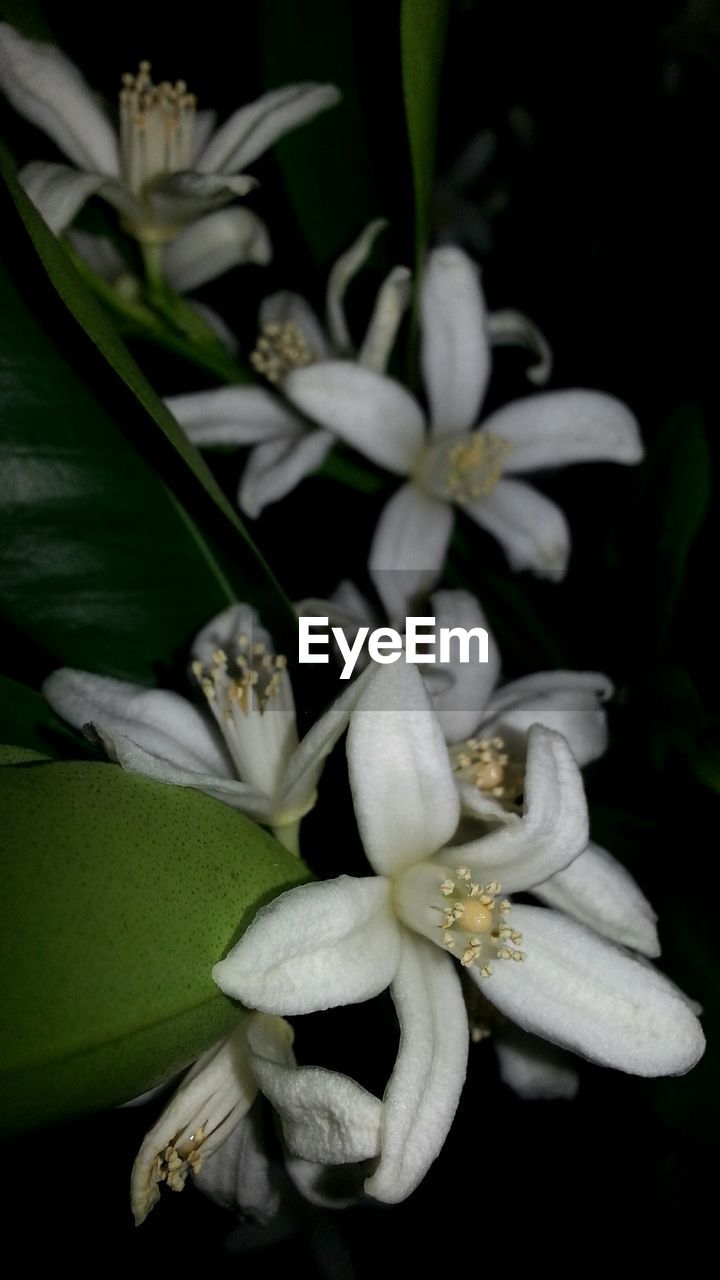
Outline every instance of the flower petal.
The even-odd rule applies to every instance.
[[[369,556],[368,568],[374,585],[391,620],[404,621],[415,598],[431,590],[441,576],[454,522],[453,508],[449,504],[429,495],[411,483],[402,486],[387,502],[377,523]]]
[[[57,235],[61,234],[71,223],[88,198],[100,190],[107,180],[102,175],[79,171],[63,164],[35,161],[24,167],[19,176],[22,186],[52,231]]]
[[[256,180],[247,175],[227,176],[188,171],[174,173],[156,180],[148,190],[146,199],[154,219],[163,223],[181,226],[245,195],[257,185]]]
[[[111,735],[119,734],[130,738],[147,752],[182,768],[215,775],[219,778],[230,778],[232,774],[229,761],[207,718],[186,699],[170,691],[148,689],[128,682],[68,668],[61,668],[50,675],[43,685],[44,696],[55,711],[76,728],[81,729],[90,722],[100,721]]]
[[[409,305],[412,294],[412,275],[406,267],[398,266],[392,269],[380,287],[370,321],[358,355],[358,363],[381,374],[385,372],[403,317]]]
[[[84,262],[88,264],[97,275],[109,282],[113,282],[119,275],[130,274],[128,265],[112,239],[108,236],[98,235],[77,229],[73,229],[67,232],[67,237],[73,249]]]
[[[512,744],[514,753],[524,754],[524,739],[531,725],[537,723],[556,730],[566,738],[577,761],[581,767],[600,757],[607,747],[607,719],[602,703],[613,694],[613,685],[602,673],[553,671],[539,673],[511,682],[495,691],[488,704],[481,724],[482,736],[501,736]]]
[[[364,1001],[380,993],[390,984],[396,970],[399,951],[399,930],[391,911],[389,882],[379,877],[358,879],[342,876],[334,880],[301,886],[284,893],[260,910],[240,940],[213,970],[214,979],[224,993],[248,1005],[274,1013],[299,1014]]]
[[[558,912],[526,906],[513,906],[513,925],[523,934],[524,964],[496,963],[491,980],[482,983],[482,992],[507,1016],[523,1028],[594,1061],[642,1076],[683,1074],[696,1063],[704,1051],[705,1041],[698,1019],[677,989],[649,964],[631,956]],[[470,977],[482,982],[471,968]]]
[[[274,652],[274,643],[269,631],[263,626],[257,610],[247,603],[242,602],[228,606],[207,623],[200,631],[194,639],[191,650],[191,658],[201,662],[205,667],[212,664],[214,651],[219,650],[233,651],[239,636],[245,634],[251,648],[253,644],[262,644],[267,652]]]
[[[432,431],[438,435],[462,432],[475,424],[490,374],[490,353],[487,333],[485,307],[477,267],[461,249],[453,246],[443,246],[430,253],[423,276],[421,295],[422,369],[429,402]]]
[[[318,113],[336,104],[340,99],[339,91],[332,85],[303,83],[281,87],[265,94],[255,101],[237,110],[214,134],[197,160],[198,170],[203,173],[234,173],[251,163],[274,144],[280,137],[313,118]]]
[[[634,879],[612,855],[600,846],[590,843],[584,851],[565,869],[535,888],[534,893],[541,901],[566,913],[612,941],[629,947],[653,959],[661,953],[656,926],[656,914]]]
[[[423,443],[424,420],[417,402],[399,383],[348,361],[325,361],[295,370],[285,378],[283,389],[289,400],[312,420],[327,428],[373,461],[397,474],[408,474]]]
[[[79,168],[115,177],[119,172],[117,136],[77,67],[58,48],[27,39],[7,23],[0,23],[0,85],[16,110],[33,124],[44,130]]]
[[[570,534],[566,519],[561,510],[551,501],[532,487],[517,480],[501,479],[491,494],[464,504],[464,508],[476,523],[495,536],[503,548],[512,568],[516,570],[529,569],[541,576],[549,577],[558,582],[562,580],[566,572],[570,549]]]
[[[350,716],[372,673],[367,670],[355,679],[319,718],[298,745],[288,765],[284,781],[282,797],[279,806],[281,812],[306,812],[327,758],[349,723]]]
[[[159,1161],[168,1162],[168,1147],[175,1156],[178,1167],[167,1170],[176,1190],[181,1189],[192,1164],[187,1160],[185,1144],[206,1158],[219,1148],[236,1125],[247,1113],[257,1095],[257,1086],[249,1064],[245,1033],[248,1019],[244,1018],[235,1030],[198,1059],[143,1142],[133,1167],[131,1190],[131,1202],[136,1225],[143,1221],[159,1198],[158,1183],[166,1176],[159,1171]]]
[[[523,818],[504,825],[472,842],[455,847],[452,851],[459,863],[467,864],[478,879],[499,881],[506,894],[533,888],[568,866],[587,845],[588,829],[587,807],[580,773],[565,738],[549,729],[536,725],[529,731],[524,798]],[[446,849],[441,856],[444,862],[452,862]]]
[[[459,645],[451,646],[451,663],[445,664],[437,663],[423,672],[435,711],[448,743],[457,743],[473,734],[480,723],[499,674],[500,658],[498,649],[492,634],[488,632],[488,663],[460,662],[461,653]],[[469,631],[478,628],[488,631],[486,618],[476,599],[468,592],[460,590],[436,591],[431,598],[431,605],[437,628],[462,628]]]
[[[449,958],[431,945],[406,931],[403,936],[400,964],[391,990],[400,1024],[400,1046],[395,1066],[384,1096],[381,1157],[377,1169],[364,1185],[367,1192],[379,1199],[394,1204],[406,1198],[420,1182],[442,1148],[454,1116],[466,1074],[469,1036],[466,1011],[459,979]]]
[[[262,1099],[257,1099],[248,1114],[238,1121],[229,1135],[222,1144],[210,1157],[205,1159],[199,1172],[193,1175],[194,1182],[200,1191],[215,1203],[236,1214],[241,1213],[264,1227],[275,1216],[281,1205],[281,1192],[277,1185],[277,1178],[268,1155],[264,1132]]]
[[[277,1112],[281,1122],[284,1139],[293,1154],[309,1161],[327,1164],[353,1163],[376,1156],[379,1152],[382,1105],[379,1100],[347,1076],[318,1067],[296,1067],[271,1060],[262,1052],[262,1045],[256,1046],[250,1029],[248,1040],[251,1052],[252,1069],[260,1087]]]
[[[494,1044],[499,1064],[501,1081],[522,1098],[553,1100],[575,1098],[579,1085],[578,1074],[561,1052],[546,1042],[510,1026],[495,1038]]]
[[[519,312],[510,309],[491,313],[487,316],[487,329],[492,345],[518,345],[524,347],[536,356],[536,362],[527,368],[526,377],[536,385],[542,385],[548,381],[552,371],[552,352],[549,344],[540,330],[531,319]]]
[[[257,518],[266,506],[283,498],[295,488],[307,476],[318,470],[335,442],[331,433],[321,430],[311,430],[302,433],[295,438],[280,439],[257,445],[247,461],[238,490],[238,504],[241,510],[252,518]]]
[[[200,446],[257,444],[279,439],[297,438],[303,430],[303,425],[297,414],[283,404],[281,400],[263,388],[252,386],[228,386],[205,391],[167,397],[165,403],[193,442]]]
[[[344,311],[344,297],[349,284],[368,259],[377,236],[387,225],[387,219],[379,218],[369,223],[350,247],[336,260],[329,274],[326,296],[326,319],[332,345],[337,355],[350,354],[354,350]]]
[[[373,868],[381,874],[393,874],[433,854],[448,841],[456,829],[459,817],[459,800],[444,738],[417,668],[400,660],[397,664],[369,669],[371,675],[351,716],[347,744],[348,763],[356,817],[366,853]]]
[[[246,208],[235,207],[214,212],[187,227],[164,251],[163,268],[166,279],[172,288],[181,293],[195,289],[225,273],[236,266],[249,263],[265,265],[272,259],[272,249],[267,228],[258,216]]]
[[[261,304],[258,318],[260,329],[271,323],[290,324],[298,328],[306,341],[314,358],[326,358],[330,353],[326,336],[315,312],[308,301],[302,295],[289,291],[279,291],[264,298]]]
[[[503,464],[503,471],[508,474],[590,461],[611,461],[628,464],[640,462],[644,453],[636,419],[625,404],[614,398],[599,392],[582,390],[565,390],[543,393],[510,403],[490,416],[483,424],[484,429],[512,445],[512,450]]]

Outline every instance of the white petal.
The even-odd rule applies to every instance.
[[[522,1098],[553,1100],[574,1098],[578,1092],[579,1080],[577,1073],[554,1047],[515,1028],[511,1028],[498,1035],[494,1042],[502,1082]]]
[[[326,297],[326,315],[327,325],[334,351],[339,355],[352,353],[353,347],[344,312],[344,297],[349,284],[368,259],[377,236],[387,224],[387,220],[382,218],[372,221],[367,225],[353,244],[336,260],[329,274]]]
[[[532,487],[517,480],[501,479],[493,491],[488,495],[464,504],[464,509],[480,525],[496,537],[504,549],[511,567],[516,570],[527,569],[558,582],[562,580],[566,572],[570,548],[570,535],[567,522],[561,510],[551,501]]]
[[[0,85],[17,111],[32,123],[43,129],[78,167],[111,176],[119,173],[117,137],[77,67],[55,47],[26,39],[9,24],[0,22]]]
[[[314,358],[326,358],[330,351],[326,336],[314,310],[306,299],[299,294],[289,291],[279,291],[264,298],[261,304],[258,318],[260,329],[271,323],[290,324],[299,329],[306,341]]]
[[[245,195],[257,185],[256,181],[247,175],[225,176],[184,170],[156,180],[149,189],[145,197],[153,218],[159,222],[180,226]]]
[[[488,314],[487,320],[488,334],[493,345],[521,345],[536,355],[536,362],[526,370],[526,377],[538,386],[547,382],[552,371],[552,353],[549,344],[540,330],[531,320],[522,313],[512,310],[504,310]]]
[[[213,968],[213,976],[222,991],[245,1004],[274,1013],[298,1014],[364,1001],[382,992],[391,982],[397,966],[400,934],[390,908],[390,887],[386,880],[376,877],[357,879],[344,876],[320,883],[303,885],[282,894],[261,910],[228,956]]]
[[[107,180],[101,175],[79,171],[62,164],[37,161],[29,164],[22,170],[19,176],[22,186],[53,232],[58,235],[67,228],[89,197],[99,191]]]
[[[193,1174],[193,1181],[200,1191],[215,1203],[236,1214],[242,1213],[263,1226],[275,1217],[281,1206],[281,1192],[277,1184],[277,1174],[268,1155],[264,1132],[262,1099],[257,1100],[246,1116],[240,1119],[218,1150],[205,1160],[199,1173]]]
[[[539,394],[508,404],[484,421],[483,428],[512,445],[512,450],[502,466],[506,473],[521,472],[587,461],[611,461],[628,464],[640,462],[644,454],[636,418],[621,401],[599,392],[580,390],[565,390]]]
[[[247,461],[238,490],[238,504],[242,511],[252,518],[257,518],[266,506],[283,498],[295,488],[307,476],[318,470],[335,442],[331,433],[320,429],[305,431],[294,438],[279,439],[257,445]]]
[[[397,1060],[383,1100],[382,1153],[378,1168],[365,1185],[367,1193],[393,1204],[406,1198],[420,1182],[442,1148],[454,1116],[466,1074],[468,1045],[467,1015],[459,979],[448,956],[405,931],[400,964],[391,990],[400,1023],[400,1045]]]
[[[603,755],[607,745],[607,722],[602,703],[612,695],[613,685],[602,673],[553,671],[537,673],[510,683],[496,690],[488,704],[481,724],[482,736],[501,736],[511,742],[515,752],[524,753],[524,740],[531,724],[538,723],[554,729],[566,738],[578,763],[583,766]]]
[[[263,388],[249,385],[222,387],[207,391],[190,393],[166,398],[165,403],[193,442],[200,446],[257,444],[279,439],[297,438],[304,428],[297,414],[285,406],[279,398]]]
[[[676,988],[646,962],[638,960],[558,912],[524,906],[513,907],[512,925],[521,931],[526,959],[521,965],[508,961],[495,964],[492,977],[481,985],[483,994],[512,1020],[525,1029],[602,1064],[643,1076],[682,1074],[689,1070],[704,1052],[705,1040],[698,1020]]]
[[[272,258],[272,250],[268,231],[264,223],[250,210],[243,208],[232,208],[215,211],[187,227],[166,249],[163,258],[163,269],[167,282],[178,292],[183,293],[197,288],[238,265],[251,263],[265,266]]]
[[[164,1158],[167,1147],[176,1151],[180,1159],[184,1158],[183,1144],[188,1143],[205,1157],[211,1156],[222,1144],[234,1127],[247,1113],[257,1094],[257,1086],[249,1065],[245,1032],[247,1019],[243,1018],[238,1027],[228,1036],[199,1058],[143,1142],[133,1168],[131,1190],[131,1202],[136,1225],[143,1221],[159,1198],[158,1157]],[[179,1176],[186,1176],[191,1166],[186,1164]]]
[[[414,599],[432,589],[442,575],[454,521],[453,509],[450,504],[425,493],[413,484],[405,484],[387,502],[377,523],[369,556],[368,566],[371,578],[391,621],[403,621],[411,609]]]
[[[120,680],[62,667],[49,676],[43,686],[43,693],[54,710],[76,728],[81,729],[88,723],[98,721],[112,734],[124,735],[153,755],[183,768],[224,778],[232,777],[229,760],[210,724],[209,717],[205,717],[186,699],[170,691],[149,689]]]
[[[656,924],[656,914],[634,879],[612,855],[598,845],[591,843],[567,868],[535,888],[534,892],[538,898],[589,926],[610,940],[627,946],[649,957],[657,957],[660,953]]]
[[[448,743],[457,743],[475,733],[480,723],[499,674],[500,660],[499,652],[493,636],[489,633],[486,618],[476,599],[468,592],[460,590],[436,591],[431,598],[431,610],[436,622],[436,628],[461,628],[470,631],[478,627],[488,632],[488,663],[460,662],[460,648],[456,641],[451,648],[451,664],[437,663],[423,671],[433,705]],[[474,657],[477,651],[474,645],[471,650]]]
[[[457,433],[468,429],[475,423],[490,375],[490,354],[486,326],[485,306],[476,266],[460,248],[443,246],[430,253],[423,276],[421,293],[422,363],[423,375],[429,401],[432,429],[435,434]]]
[[[67,236],[74,250],[83,261],[88,264],[97,275],[111,283],[122,274],[130,275],[128,265],[114,242],[107,236],[97,235],[77,229],[68,231]]]
[[[281,812],[306,812],[327,758],[335,745],[347,727],[353,709],[372,675],[368,671],[359,676],[340,694],[306,734],[296,749],[288,765],[283,784],[283,792],[279,807]]]
[[[399,383],[347,361],[326,361],[295,370],[284,380],[283,389],[289,400],[312,420],[325,427],[369,458],[397,474],[408,474],[423,443],[424,420],[417,402]]]
[[[285,86],[267,93],[255,101],[237,110],[213,136],[197,161],[198,171],[205,173],[229,173],[236,172],[252,162],[285,134],[311,119],[320,112],[336,104],[341,96],[334,86],[308,83]]]
[[[562,736],[537,724],[529,732],[524,797],[524,811],[522,819],[506,824],[470,843],[457,846],[453,851],[459,863],[467,863],[479,880],[499,880],[505,893],[512,893],[532,888],[565,868],[587,846],[588,826],[587,809],[581,775],[568,745]],[[444,862],[452,862],[446,849],[441,856]]]
[[[392,269],[380,287],[370,321],[358,355],[358,362],[365,367],[380,373],[385,372],[403,317],[409,305],[412,294],[412,276],[407,268],[399,266]]]
[[[373,670],[351,717],[347,743],[348,763],[356,817],[367,856],[375,871],[391,875],[431,855],[448,841],[456,829],[459,817],[459,800],[444,738],[417,668],[402,661]]]
[[[374,1157],[379,1153],[382,1105],[379,1100],[347,1076],[318,1067],[292,1067],[271,1061],[258,1053],[253,1053],[251,1059],[253,1071],[260,1087],[277,1112],[281,1122],[284,1139],[293,1154],[309,1161],[331,1165],[357,1162]]]
[[[352,1206],[361,1198],[363,1190],[363,1179],[367,1166],[367,1162],[334,1166],[314,1163],[300,1159],[285,1151],[285,1171],[300,1195],[311,1204],[326,1209],[340,1209]]]
[[[193,134],[193,161],[197,161],[214,131],[217,120],[217,113],[214,109],[195,110]]]

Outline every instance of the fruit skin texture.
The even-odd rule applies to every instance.
[[[303,864],[254,823],[222,803],[193,790],[160,784],[107,763],[25,763],[0,768],[0,900],[4,906],[0,939],[0,1131],[5,1133],[39,1126],[83,1112],[118,1105],[170,1078],[232,1027],[243,1014],[212,982],[211,969],[241,934],[260,905],[310,876]]]

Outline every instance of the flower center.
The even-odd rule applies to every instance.
[[[522,943],[522,935],[506,923],[512,907],[508,900],[497,901],[502,886],[495,880],[485,885],[473,882],[469,868],[459,866],[453,879],[448,878],[440,883],[440,892],[447,902],[441,909],[442,917],[439,927],[442,932],[442,941],[447,950],[458,956],[463,967],[475,965],[482,977],[490,977],[493,971],[491,962],[498,960],[524,961],[526,954],[516,948]]]
[[[512,449],[510,443],[482,429],[469,435],[437,441],[422,452],[416,478],[421,486],[436,496],[462,505],[487,496],[493,491],[502,474],[503,462]]]
[[[191,168],[192,163],[196,96],[187,92],[185,81],[179,80],[173,85],[166,81],[155,86],[150,75],[151,64],[143,60],[136,75],[129,73],[123,74],[120,95],[120,141],[122,172],[125,182],[136,195],[140,196],[148,183],[160,177]]]
[[[481,738],[471,738],[451,748],[451,758],[454,771],[463,781],[468,782],[478,790],[499,800],[508,808],[513,808],[524,790],[524,770],[521,764],[508,753],[503,738],[496,737],[491,739]]]
[[[287,665],[287,657],[270,653],[262,642],[251,642],[248,636],[241,632],[236,639],[236,651],[232,659],[238,674],[230,673],[230,660],[225,650],[217,649],[212,653],[212,663],[207,666],[196,660],[192,669],[216,717],[220,719],[219,712],[226,720],[232,720],[237,712],[246,715],[254,711],[263,714],[269,705],[279,694]]]
[[[263,326],[255,348],[250,357],[251,363],[258,373],[274,384],[280,382],[294,369],[303,367],[313,362],[314,355],[300,328],[292,323],[271,322]]]
[[[197,1130],[181,1142],[177,1144],[177,1136],[157,1157],[151,1177],[153,1184],[166,1182],[170,1190],[177,1192],[183,1191],[189,1172],[200,1173],[204,1162],[200,1149],[207,1136],[205,1126],[201,1125]]]

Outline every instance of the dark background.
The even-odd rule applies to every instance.
[[[290,1211],[284,1239],[235,1222],[192,1189],[163,1201],[140,1231],[130,1225],[127,1188],[132,1158],[154,1112],[117,1112],[18,1140],[5,1156],[7,1228],[30,1263],[226,1268],[303,1265],[312,1276],[365,1277],[386,1265],[405,1269],[515,1267],[526,1255],[555,1266],[572,1230],[598,1243],[602,1263],[624,1235],[648,1258],[672,1236],[700,1240],[716,1202],[718,986],[716,798],[716,675],[717,516],[704,519],[676,590],[673,566],[676,524],[703,486],[687,460],[689,439],[716,448],[717,149],[720,10],[709,2],[573,6],[464,1],[452,10],[441,98],[438,170],[445,175],[473,136],[489,130],[487,167],[465,194],[484,219],[474,232],[490,306],[523,309],[543,328],[555,352],[552,386],[593,386],[625,399],[638,415],[649,454],[644,468],[572,467],[542,485],[565,507],[573,532],[572,570],[562,588],[511,576],[491,539],[461,528],[447,580],[472,586],[488,609],[510,676],[555,665],[607,671],[616,683],[610,754],[587,773],[594,832],[636,874],[659,912],[666,971],[705,1006],[710,1048],[701,1065],[683,1081],[644,1082],[580,1063],[581,1090],[575,1103],[523,1103],[499,1083],[490,1044],[477,1045],[459,1112],[444,1151],[413,1198],[396,1208],[365,1204],[339,1215]],[[112,10],[68,4],[45,6],[54,33],[95,87],[111,98],[120,73],[149,56],[159,77],[181,77],[223,116],[270,84],[313,77],[339,80],[347,94],[341,113],[255,168],[264,186],[253,202],[270,224],[277,254],[271,269],[239,271],[203,292],[250,343],[257,300],[272,287],[295,287],[320,301],[326,267],[369,217],[384,213],[393,223],[366,283],[356,286],[354,305],[361,316],[384,268],[412,255],[412,191],[403,124],[396,3],[205,3],[183,19],[178,8],[131,2]],[[382,477],[364,494],[322,473],[260,519],[253,533],[292,598],[329,591],[342,575],[361,579],[372,519],[390,488]],[[343,1067],[380,1091],[394,1055],[392,1013],[382,1003],[298,1024],[298,1056]],[[334,803],[341,820],[347,815],[340,759],[325,776],[320,805],[302,831],[313,868],[333,874],[337,852],[322,835]],[[136,352],[163,393],[207,384],[207,379],[146,348]],[[523,392],[523,356],[500,351],[489,404]],[[35,157],[36,135],[3,112],[18,156]],[[438,231],[458,216],[446,192],[436,211]],[[231,494],[239,468],[226,459],[214,468]],[[314,219],[308,246],[293,201]],[[349,850],[342,869],[360,869],[359,854]]]

